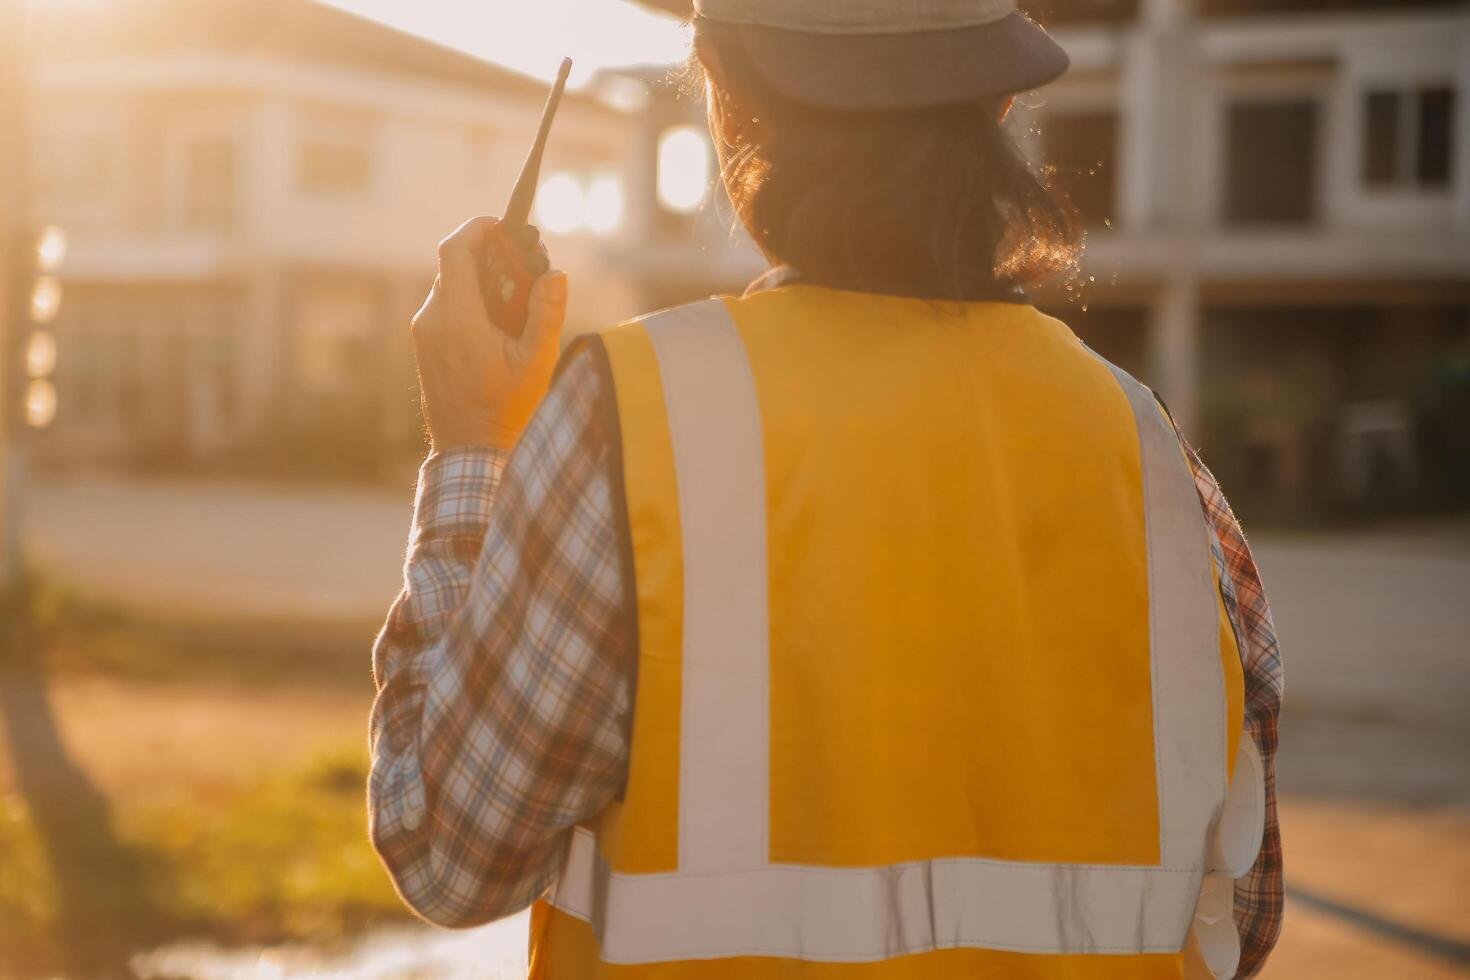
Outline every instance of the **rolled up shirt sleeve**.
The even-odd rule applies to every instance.
[[[1236,977],[1240,980],[1256,976],[1263,968],[1280,935],[1284,911],[1283,860],[1275,783],[1279,715],[1283,691],[1283,671],[1281,653],[1269,603],[1255,562],[1240,525],[1212,475],[1194,451],[1186,446],[1201,502],[1215,534],[1212,549],[1220,577],[1223,602],[1235,631],[1242,661],[1245,701],[1244,728],[1253,741],[1264,766],[1266,809],[1262,847],[1251,870],[1236,882],[1234,916],[1241,941],[1241,958]]]
[[[583,351],[569,358],[513,455],[482,447],[431,456],[422,467],[401,591],[374,646],[373,663],[378,692],[370,725],[369,831],[371,839],[406,903],[427,920],[446,926],[472,926],[518,911],[541,895],[559,870],[571,828],[603,810],[625,780],[632,679],[630,625],[614,491],[606,384],[592,357]]]

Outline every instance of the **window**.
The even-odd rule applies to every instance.
[[[373,178],[374,119],[368,114],[327,107],[306,109],[301,115],[302,139],[298,147],[296,165],[298,186],[307,193],[328,196],[354,196],[364,194],[370,190]]]
[[[307,140],[300,148],[298,159],[298,183],[303,190],[317,194],[344,194],[351,195],[364,193],[371,184],[371,158],[365,147],[323,140]]]
[[[1408,90],[1376,90],[1365,93],[1363,104],[1362,180],[1366,186],[1376,189],[1418,188],[1440,190],[1448,188],[1454,169],[1454,118],[1456,110],[1456,92],[1447,85]]]
[[[1317,135],[1319,107],[1315,99],[1236,103],[1229,108],[1224,217],[1228,223],[1294,225],[1311,223],[1317,217]]]
[[[183,222],[187,229],[225,231],[234,227],[236,212],[236,154],[234,142],[225,137],[195,140],[187,147],[185,158]]]
[[[1418,120],[1417,161],[1416,173],[1419,185],[1429,187],[1447,187],[1450,181],[1452,165],[1455,100],[1454,90],[1447,87],[1424,89],[1419,92]]]
[[[38,189],[47,202],[54,205],[92,204],[104,200],[109,192],[113,173],[114,141],[109,133],[98,131],[72,131],[47,133],[40,142],[38,174]]]
[[[1065,191],[1088,227],[1110,225],[1115,216],[1117,140],[1117,116],[1109,111],[1054,115],[1047,123],[1046,135],[1048,163],[1055,168],[1055,180]]]
[[[381,308],[371,288],[331,283],[306,284],[296,306],[295,365],[299,390],[313,396],[346,396],[363,390],[370,383],[375,344],[379,343]]]

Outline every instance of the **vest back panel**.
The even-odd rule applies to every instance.
[[[969,304],[951,313],[917,303],[794,286],[729,304],[750,358],[764,429],[771,587],[771,860],[781,862],[867,866],[949,855],[981,855],[1015,861],[1147,864],[1160,860],[1150,680],[1147,558],[1138,441],[1132,411],[1110,372],[1060,323],[1016,304]]]
[[[1088,351],[1064,325],[1026,306],[997,303],[945,305],[791,285],[738,300],[714,300],[623,326],[602,336],[616,395],[638,614],[638,678],[626,796],[576,839],[553,905],[538,906],[533,939],[536,968],[554,976],[883,973],[896,976],[1175,977],[1242,723],[1241,663],[1209,556],[1208,533],[1181,451],[1146,391]]]

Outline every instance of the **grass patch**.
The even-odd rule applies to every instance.
[[[123,681],[110,690],[138,690],[142,726],[161,724],[158,692],[177,684],[181,697],[203,691],[227,707],[265,705],[282,692],[307,709],[316,695],[334,706],[372,691],[368,659],[372,624],[281,621],[162,620],[142,617],[33,579],[0,599],[0,736],[8,746],[14,790],[0,789],[0,977],[123,976],[128,956],[177,939],[198,938],[228,945],[292,942],[328,944],[353,937],[376,925],[410,920],[366,838],[366,750],[362,740],[317,733],[331,746],[298,764],[267,768],[265,776],[227,776],[233,740],[251,735],[226,725],[196,736],[181,758],[202,759],[211,779],[174,788],[166,801],[147,783],[130,783],[116,798],[105,798],[73,757],[75,730],[62,730],[50,693],[74,679],[108,678]],[[136,750],[130,731],[102,728],[119,739],[114,752]],[[98,759],[98,745],[82,754]]]
[[[253,790],[145,816],[123,832],[157,857],[167,891],[166,917],[223,941],[273,942],[291,939],[329,941],[355,934],[373,923],[406,915],[366,837],[365,785],[367,764],[362,750],[338,750],[319,756],[306,765],[268,781]]]
[[[19,793],[0,796],[0,974],[5,974],[6,950],[24,950],[35,941],[38,933],[49,931],[58,920],[57,892],[42,840]]]
[[[49,870],[46,840],[16,793],[0,801],[0,975],[42,975],[66,968],[88,937],[118,932],[127,948],[110,951],[115,960],[168,939],[197,936],[228,945],[291,941],[329,943],[355,936],[372,926],[409,919],[366,838],[364,794],[367,764],[362,748],[333,749],[255,786],[222,792],[157,810],[141,806],[116,812],[114,829],[135,873],[104,881],[105,865],[88,883],[94,901],[87,914],[113,928],[92,934],[89,923],[69,920]],[[87,950],[103,960],[106,950]]]

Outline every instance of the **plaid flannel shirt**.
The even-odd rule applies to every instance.
[[[374,672],[379,691],[371,719],[370,835],[402,896],[424,918],[445,926],[471,926],[519,911],[544,894],[559,872],[572,827],[597,815],[619,792],[625,779],[634,684],[633,609],[613,490],[614,415],[610,382],[584,350],[569,358],[513,454],[487,449],[463,449],[429,457],[421,471],[402,590],[374,647]],[[1267,805],[1265,844],[1252,871],[1236,885],[1236,912],[1243,943],[1239,977],[1255,976],[1278,938],[1283,912],[1282,861],[1273,781],[1283,671],[1269,607],[1244,535],[1212,477],[1191,450],[1198,493],[1219,541],[1212,544],[1228,615],[1235,628],[1244,667],[1246,726],[1265,761]]]

